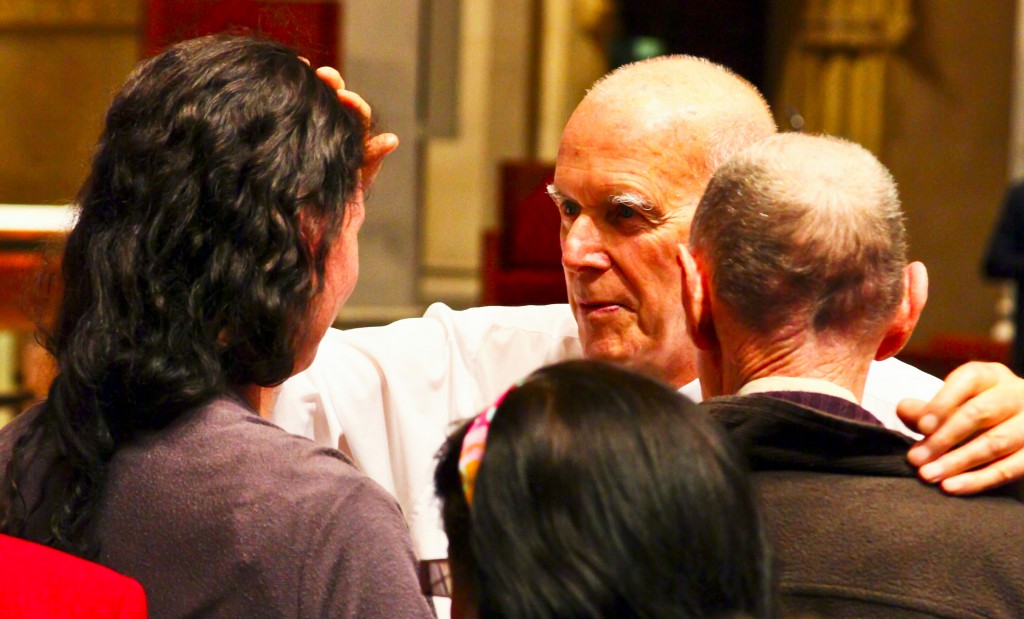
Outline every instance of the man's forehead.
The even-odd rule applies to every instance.
[[[682,148],[706,132],[711,125],[715,124],[721,112],[703,105],[684,103],[661,96],[644,97],[635,92],[632,97],[612,100],[584,99],[573,113],[562,136],[561,146],[575,147],[604,142],[620,144],[633,143],[642,146],[655,142]]]
[[[695,174],[697,166],[681,153],[666,153],[649,144],[634,148],[627,144],[595,146],[591,144],[570,144],[560,151],[555,170],[553,188],[558,196],[589,203],[610,203],[623,196],[632,196],[666,208],[689,203],[696,204],[706,183]]]

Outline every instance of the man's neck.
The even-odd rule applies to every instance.
[[[692,364],[687,364],[686,368],[677,368],[676,371],[671,371],[647,372],[648,375],[676,389],[680,389],[687,385],[692,383],[699,378],[696,367]]]
[[[725,371],[722,387],[725,394],[737,393],[745,386],[755,381],[772,378],[783,378],[806,379],[831,384],[852,395],[853,399],[858,402],[862,400],[870,359],[865,362],[862,370],[856,361],[848,361],[847,366],[812,358],[808,359],[794,359],[792,363],[776,363],[755,367],[736,367],[731,371]]]
[[[261,418],[268,419],[273,409],[279,391],[279,387],[264,387],[255,385],[234,386],[234,391],[250,405],[254,411],[258,413]]]
[[[746,385],[759,379],[774,377],[787,377],[825,381],[850,393],[857,402],[861,401],[872,356],[851,347],[836,345],[822,345],[804,338],[792,338],[781,340],[761,342],[749,338],[744,344],[724,348],[721,362],[722,388],[723,395],[737,393]]]

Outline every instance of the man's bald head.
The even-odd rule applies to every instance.
[[[659,56],[622,66],[598,80],[581,103],[576,112],[599,110],[613,123],[621,126],[629,118],[637,132],[648,131],[651,138],[660,135],[668,139],[667,143],[686,150],[692,173],[706,181],[718,166],[741,149],[777,131],[769,106],[759,91],[750,83],[727,68],[702,58],[684,55]]]
[[[754,87],[726,69],[704,60],[685,56],[669,56],[636,63],[618,69],[599,81],[576,109],[562,135],[551,193],[561,212],[562,261],[570,300],[585,356],[617,362],[680,387],[696,377],[695,352],[686,335],[685,316],[680,306],[681,284],[677,245],[687,240],[692,215],[710,177],[720,163],[745,146],[776,131],[767,105]]]

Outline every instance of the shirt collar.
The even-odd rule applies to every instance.
[[[787,391],[804,391],[821,393],[844,399],[859,405],[858,399],[847,389],[826,380],[813,378],[797,377],[770,376],[756,379],[749,382],[739,389],[736,395],[747,395],[755,393]]]
[[[696,403],[700,403],[703,399],[702,391],[699,379],[695,379],[678,390],[680,394],[685,396]]]

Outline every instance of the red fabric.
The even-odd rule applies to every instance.
[[[38,322],[47,322],[54,313],[60,290],[54,287],[59,285],[59,263],[47,262],[48,258],[38,251],[2,251],[0,255],[0,281],[4,282],[0,289],[0,329],[7,329],[31,332],[35,330]]]
[[[551,269],[561,272],[561,254],[559,237],[560,219],[557,209],[547,192],[547,185],[553,181],[554,172],[553,166],[531,162],[514,162],[504,164],[502,168],[502,216],[503,268],[520,268]]]
[[[511,267],[542,268],[555,269],[561,272],[561,253],[559,236],[560,220],[558,211],[545,188],[550,180],[545,179],[540,184],[536,185],[528,195],[513,206],[516,216],[511,218],[513,226],[506,231],[506,266]]]
[[[194,37],[223,32],[258,34],[290,45],[310,60],[314,67],[325,65],[339,67],[340,23],[340,3],[336,0],[312,2],[247,0],[148,0],[146,7],[146,14],[143,32],[143,52],[148,57],[156,54],[174,43]]]
[[[104,567],[47,547],[0,534],[0,617],[7,619],[22,619],[46,617],[59,617],[69,619],[103,618],[132,619],[147,617],[146,599],[141,585],[136,581]]]
[[[567,292],[563,273],[543,270],[523,269],[518,269],[496,273],[494,287],[494,297],[484,302],[488,305],[518,306],[525,305],[543,305],[561,303],[567,303]]]
[[[557,209],[545,190],[553,178],[553,165],[530,162],[506,162],[501,169],[501,192],[502,230],[485,233],[484,240],[482,302],[488,305],[521,305],[567,303],[566,287],[562,268],[559,236],[560,218]]]

